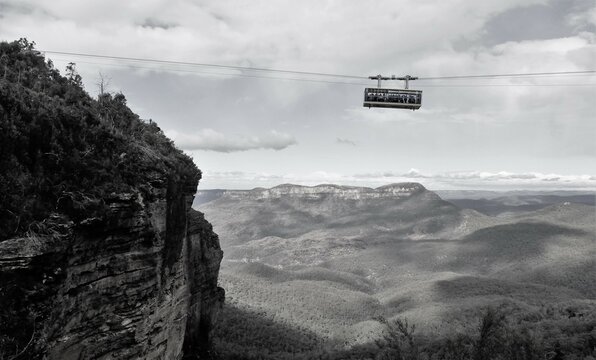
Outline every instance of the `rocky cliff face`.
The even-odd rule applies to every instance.
[[[201,174],[193,161],[174,145],[153,121],[144,121],[127,106],[125,95],[104,93],[93,99],[82,87],[82,80],[72,65],[66,78],[25,39],[10,43],[0,42],[0,56],[3,60],[3,75],[0,79],[0,359],[180,359],[184,356],[207,355],[211,327],[223,298],[223,290],[216,286],[222,254],[217,236],[201,214],[190,208]]]
[[[15,314],[22,314],[32,338],[25,351],[32,356],[44,354],[50,359],[180,359],[185,348],[187,354],[206,353],[211,325],[223,300],[223,290],[217,287],[217,278],[222,254],[217,236],[202,214],[190,208],[197,183],[156,177],[150,186],[149,196],[136,192],[116,194],[105,200],[109,210],[104,217],[89,218],[75,224],[60,216],[51,217],[53,233],[46,236],[19,237],[0,242],[0,277],[3,292],[1,305]]]

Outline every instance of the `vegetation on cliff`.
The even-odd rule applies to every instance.
[[[41,358],[53,323],[66,322],[65,317],[50,318],[54,306],[59,316],[66,303],[51,302],[61,296],[57,291],[66,280],[67,254],[72,257],[73,251],[54,249],[27,253],[28,248],[40,250],[43,238],[66,239],[89,218],[101,220],[118,213],[118,209],[111,211],[109,205],[113,199],[128,199],[127,193],[140,194],[145,203],[151,203],[156,195],[155,189],[163,189],[167,196],[167,234],[162,255],[148,253],[145,259],[135,246],[139,241],[141,250],[151,245],[151,239],[133,239],[111,253],[110,264],[98,267],[91,258],[91,276],[119,275],[118,271],[134,265],[155,263],[154,256],[163,256],[163,265],[170,267],[179,259],[184,231],[185,194],[193,194],[201,173],[190,158],[177,149],[154,122],[142,120],[128,108],[123,94],[100,93],[95,100],[83,88],[81,79],[72,63],[68,65],[64,76],[25,38],[9,43],[0,41],[0,245],[4,246],[0,269],[0,359]],[[125,257],[128,250],[135,251],[135,264],[125,261],[118,266],[114,258]],[[135,294],[130,285],[125,296],[133,299]],[[149,224],[138,229],[151,232]],[[29,265],[19,265],[22,259],[30,261]],[[75,308],[84,312],[84,308],[77,302]],[[151,266],[147,266],[149,275],[155,273]],[[111,227],[118,226],[117,221],[112,221]],[[103,240],[99,234],[93,241]],[[120,219],[124,227],[127,219]],[[111,316],[106,309],[105,318]]]
[[[44,221],[53,212],[59,212],[75,220],[102,211],[102,196],[114,192],[124,192],[147,181],[148,174],[154,172],[176,176],[199,178],[200,172],[191,160],[175,147],[154,122],[142,120],[127,107],[124,95],[103,93],[95,100],[83,88],[81,79],[72,63],[67,67],[65,77],[34,48],[34,43],[22,39],[10,43],[0,42],[0,241],[30,232],[47,232]]]

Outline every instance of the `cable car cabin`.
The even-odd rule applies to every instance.
[[[399,89],[373,88],[366,88],[364,92],[364,107],[372,107],[395,108],[416,110],[421,107],[422,92],[421,90]]]

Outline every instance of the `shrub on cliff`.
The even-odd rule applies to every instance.
[[[45,220],[53,211],[64,214],[75,220],[102,213],[102,198],[113,192],[125,192],[135,188],[142,191],[153,185],[149,174],[157,172],[172,177],[200,178],[200,172],[189,157],[176,148],[155,123],[143,121],[127,107],[124,95],[102,94],[95,100],[85,92],[74,64],[70,64],[65,77],[34,48],[34,43],[22,39],[9,43],[0,41],[0,241],[32,231],[44,232]]]

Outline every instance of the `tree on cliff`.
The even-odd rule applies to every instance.
[[[139,182],[140,178],[152,171],[164,174],[176,173],[195,178],[200,177],[200,172],[189,158],[176,148],[155,123],[143,121],[127,107],[124,95],[103,93],[98,100],[91,98],[82,87],[82,80],[73,63],[68,64],[65,77],[34,48],[34,43],[21,39],[10,43],[0,42],[0,65],[2,70],[0,80],[0,240],[33,233],[49,231],[46,220],[51,213],[58,213],[77,221],[83,216],[102,212],[102,197],[106,194],[125,191]],[[184,164],[181,171],[173,172],[174,164]]]

